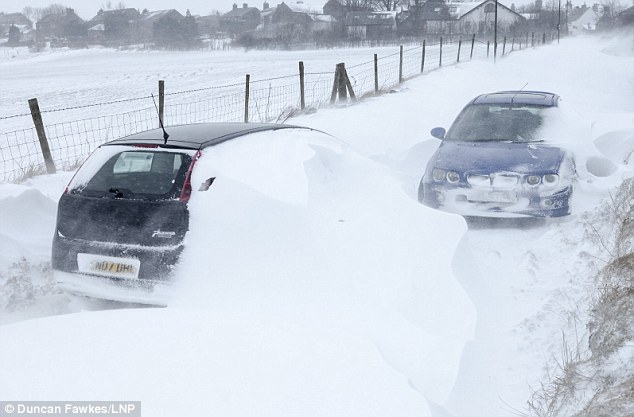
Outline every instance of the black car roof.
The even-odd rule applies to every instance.
[[[205,123],[170,126],[166,126],[165,129],[169,136],[166,142],[164,139],[163,129],[159,128],[137,133],[114,140],[103,145],[158,145],[158,147],[192,149],[201,149],[221,143],[234,138],[257,132],[268,131],[291,128],[306,129],[311,129],[299,126],[268,123]]]
[[[477,97],[472,101],[472,104],[523,104],[550,107],[554,107],[558,105],[559,97],[557,94],[539,91],[501,91],[499,92],[484,94]]]

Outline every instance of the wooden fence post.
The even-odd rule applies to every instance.
[[[249,121],[249,106],[250,84],[250,74],[246,74],[245,92],[245,96],[244,117],[244,123],[248,123]]]
[[[473,56],[475,41],[475,34],[472,35],[471,47],[470,56],[470,60],[472,60]]]
[[[338,64],[337,65],[337,72],[339,73],[338,84],[337,88],[340,101],[342,99],[348,100],[347,99],[348,95],[347,94],[346,83],[344,71],[344,63],[340,63]]]
[[[490,41],[487,41],[487,58],[489,58],[490,54]]]
[[[159,80],[158,83],[159,104],[158,106],[159,128],[162,124],[163,126],[164,118],[164,103],[165,99],[164,90],[164,80]]]
[[[504,56],[505,55],[507,39],[506,36],[503,39],[503,45],[502,56]]]
[[[345,81],[345,86],[351,99],[356,102],[356,96],[353,90],[353,88],[348,76],[347,71],[345,68],[345,64],[343,63],[342,62],[341,66],[343,74],[343,78]]]
[[[439,67],[442,67],[442,55],[443,39],[444,38],[440,37],[440,43],[439,62]]]
[[[299,61],[299,67],[300,89],[300,109],[303,110],[305,109],[305,78],[304,65],[303,61]]]
[[[423,40],[422,50],[421,69],[421,73],[425,72],[424,71],[425,62],[426,54],[426,40]]]
[[[460,37],[458,44],[457,60],[455,61],[458,63],[460,62],[460,58],[461,48],[462,40]]]
[[[399,50],[399,84],[403,82],[403,45],[400,45]]]
[[[29,107],[36,130],[48,175],[56,173],[56,169],[47,139],[43,122],[37,99],[33,97],[33,99],[28,100]]]
[[[340,100],[348,100],[348,92],[351,99],[355,100],[356,98],[355,94],[345,68],[345,63],[340,63],[336,65],[335,74],[331,96],[330,104],[334,104],[336,101],[338,95]]]
[[[341,75],[339,69],[339,64],[337,64],[336,68],[335,73],[332,90],[331,95],[330,104],[334,104],[336,101],[339,84],[340,83],[339,79]]]
[[[374,80],[375,94],[378,93],[379,89],[378,70],[378,55],[376,54],[374,54]]]
[[[542,44],[545,45],[546,43],[546,33],[543,33],[543,40]]]

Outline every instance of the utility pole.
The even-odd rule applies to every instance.
[[[560,41],[561,20],[561,0],[559,0],[558,3],[558,18],[557,31],[557,35],[558,45]]]
[[[494,22],[494,63],[496,62],[497,54],[497,38],[498,18],[498,0],[495,1]]]

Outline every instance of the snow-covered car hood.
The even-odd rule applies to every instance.
[[[559,148],[535,143],[503,143],[443,141],[430,163],[435,167],[462,172],[470,171],[483,172],[498,172],[502,171],[522,173],[557,171],[564,156],[564,151]]]

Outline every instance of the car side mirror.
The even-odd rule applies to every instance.
[[[217,178],[213,177],[206,180],[206,181],[202,183],[198,191],[207,191],[216,179]]]
[[[432,136],[439,139],[444,139],[446,132],[446,130],[442,127],[435,127],[437,128],[433,128],[430,133],[431,133]]]

